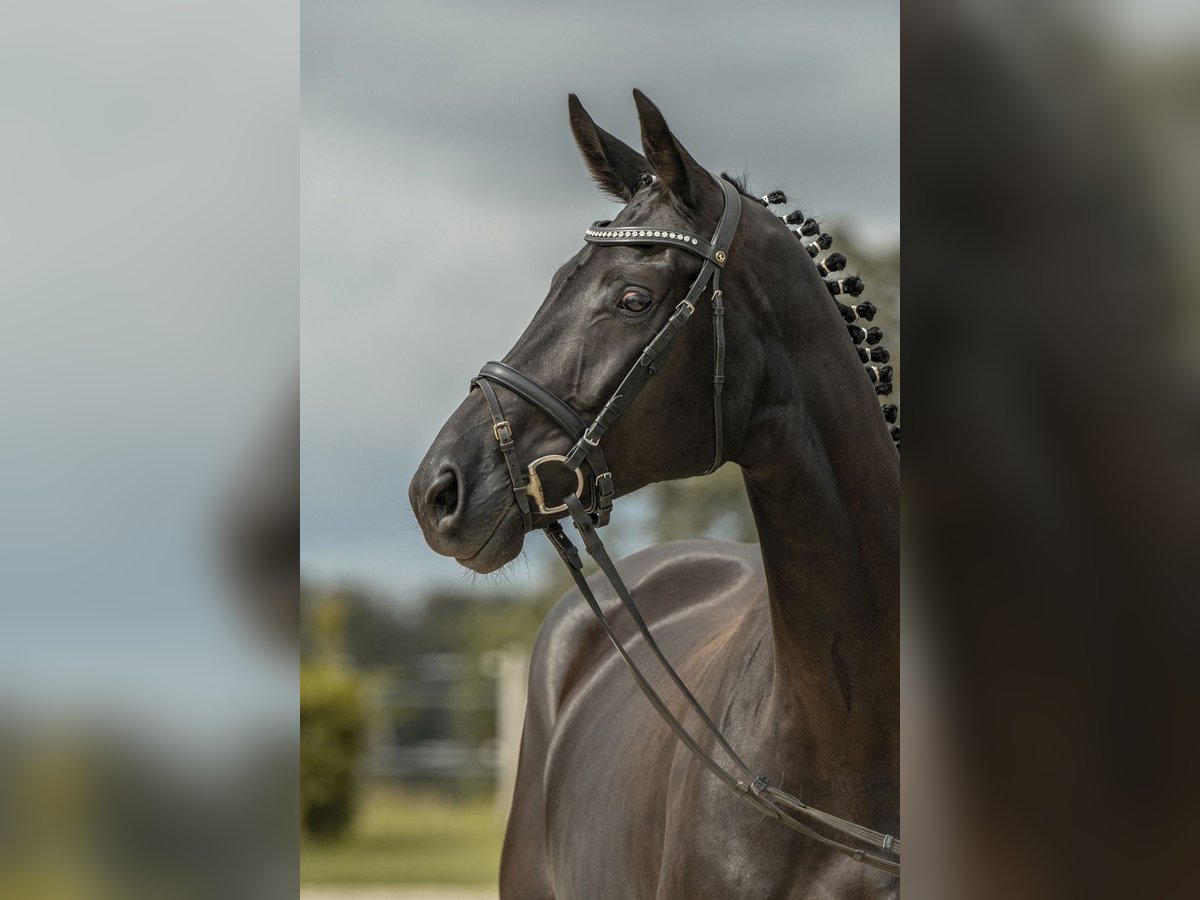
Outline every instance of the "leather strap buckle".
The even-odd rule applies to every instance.
[[[513,440],[511,424],[507,419],[493,423],[493,433],[497,441],[502,445],[511,444]]]
[[[597,476],[595,480],[598,506],[611,506],[615,491],[611,472],[604,472]]]
[[[582,563],[577,549],[558,522],[546,526],[544,530],[562,559],[571,568],[575,570],[582,570]]]

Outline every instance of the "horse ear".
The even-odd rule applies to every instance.
[[[570,123],[575,141],[593,178],[600,188],[619,200],[628,201],[636,191],[640,177],[650,172],[650,166],[642,155],[595,124],[576,95],[571,93],[568,100]]]
[[[678,199],[690,208],[697,209],[703,201],[711,195],[716,187],[712,176],[699,164],[673,135],[659,109],[637,88],[633,92],[640,119],[643,148],[647,159],[654,172]]]

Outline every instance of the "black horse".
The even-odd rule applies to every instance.
[[[753,197],[739,195],[741,217],[722,277],[727,343],[722,429],[724,458],[741,466],[762,546],[700,540],[656,546],[618,564],[660,645],[740,755],[772,781],[829,813],[896,835],[899,824],[899,462],[873,387],[821,272],[790,229]],[[741,803],[674,738],[637,689],[578,593],[572,590],[548,615],[534,648],[519,772],[501,868],[501,895],[511,899],[877,897],[896,893],[898,880],[830,850]],[[504,361],[539,381],[578,410],[597,412],[698,274],[703,259],[670,246],[587,245],[556,272],[547,298]],[[410,500],[430,547],[479,572],[491,572],[519,555],[526,531],[481,391],[473,391],[446,422],[411,482]],[[654,482],[702,474],[713,464],[712,323],[702,314],[681,335],[661,370],[604,439],[617,497]],[[598,127],[572,95],[569,120],[581,154],[599,187],[626,203],[611,227],[648,225],[710,235],[723,211],[723,189],[672,134],[657,107],[636,90],[644,156]],[[538,409],[509,394],[504,407],[525,453],[565,453],[571,441]],[[636,654],[645,650],[606,582],[593,580],[595,592]],[[674,713],[689,723],[683,700],[672,700]],[[714,741],[697,737],[715,755]]]

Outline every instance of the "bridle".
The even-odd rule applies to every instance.
[[[732,748],[661,651],[595,529],[608,523],[615,493],[611,473],[600,445],[603,435],[632,403],[658,369],[705,291],[709,289],[714,328],[713,410],[714,426],[714,457],[705,475],[715,470],[723,460],[722,394],[724,379],[724,309],[720,279],[739,220],[742,201],[737,188],[724,179],[715,179],[723,191],[724,206],[711,240],[675,229],[638,226],[610,227],[610,221],[596,221],[585,233],[585,241],[596,246],[661,245],[680,248],[703,259],[701,269],[678,306],[643,351],[591,423],[546,387],[501,361],[486,363],[472,382],[486,400],[492,420],[492,432],[499,445],[527,532],[533,530],[533,513],[560,517],[569,514],[589,553],[613,587],[654,656],[738,772],[730,772],[696,741],[659,695],[622,644],[584,576],[579,552],[556,519],[543,528],[584,598],[650,703],[689,751],[717,777],[753,807],[832,849],[899,877],[900,840],[821,811],[770,785],[765,775],[756,776]],[[565,455],[544,455],[521,468],[511,422],[506,418],[494,385],[501,385],[552,419],[575,443]],[[561,464],[576,475],[576,489],[559,504],[548,508],[539,468],[553,461]],[[821,834],[796,818],[797,814],[871,847],[854,846]],[[586,479],[583,469],[585,462],[593,475]],[[587,507],[582,504],[585,492],[590,495]]]
[[[740,216],[740,199],[736,187],[720,179],[725,206],[711,241],[676,229],[633,227],[611,228],[609,221],[597,221],[585,231],[585,240],[592,245],[663,245],[681,248],[704,259],[700,270],[688,291],[664,326],[658,331],[590,424],[552,391],[505,363],[488,362],[471,384],[481,390],[490,408],[494,434],[503,454],[526,530],[533,530],[532,512],[553,516],[568,511],[566,503],[547,508],[539,468],[555,461],[574,471],[577,477],[576,498],[582,500],[587,484],[581,468],[585,460],[593,473],[588,511],[597,526],[607,525],[614,496],[612,476],[599,443],[607,431],[628,407],[659,368],[679,332],[694,313],[700,297],[710,285],[714,327],[714,373],[713,377],[714,457],[706,475],[722,463],[723,442],[722,399],[725,343],[723,324],[724,309],[719,281]],[[576,442],[566,455],[546,455],[532,461],[523,472],[517,459],[511,424],[505,417],[492,382],[503,386],[547,415]]]

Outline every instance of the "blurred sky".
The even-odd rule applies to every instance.
[[[482,363],[505,354],[541,302],[554,269],[581,247],[583,228],[616,208],[592,186],[567,125],[566,94],[576,92],[601,126],[640,148],[631,88],[644,89],[697,159],[714,170],[748,171],[756,191],[782,188],[807,213],[852,225],[863,238],[880,243],[899,241],[899,42],[897,5],[889,0],[851,0],[834,4],[763,3],[723,8],[683,2],[601,4],[373,2],[303,2],[301,9],[302,140],[301,159],[302,570],[308,580],[358,582],[410,602],[432,581],[461,582],[463,569],[426,548],[407,503],[406,486],[423,454]],[[612,532],[629,527],[631,519],[619,511]],[[518,568],[512,578],[519,587],[531,570]],[[536,561],[542,541],[529,540]]]
[[[19,716],[84,718],[116,729],[130,716],[160,739],[205,751],[218,739],[244,740],[274,715],[273,725],[295,728],[295,672],[289,659],[267,653],[225,577],[219,524],[254,453],[275,434],[296,390],[297,53],[293,9],[283,0],[259,4],[166,5],[144,0],[100,7],[82,2],[34,4],[11,9],[0,33],[0,296],[5,302],[0,334],[0,561],[5,617],[0,632],[0,733]]]

